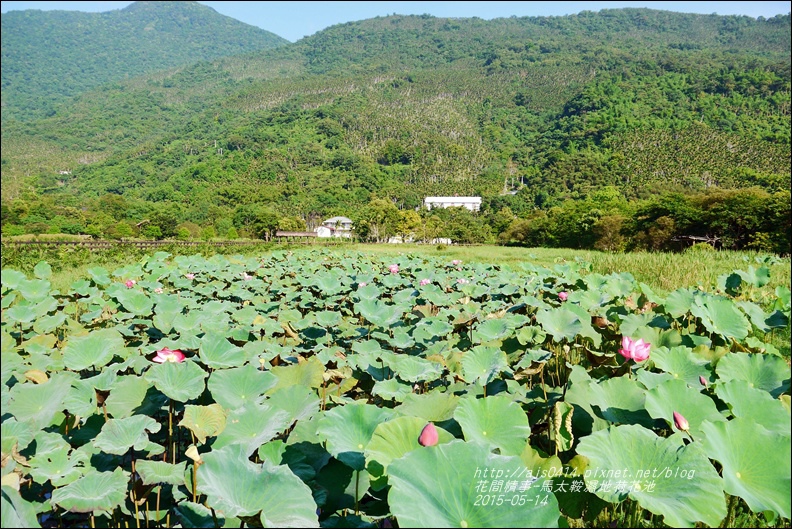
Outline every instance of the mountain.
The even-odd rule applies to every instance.
[[[790,14],[768,18],[686,14],[646,9],[615,9],[558,17],[528,17],[487,20],[395,15],[333,26],[297,42],[252,53],[192,64],[101,86],[58,107],[53,115],[35,120],[3,119],[2,180],[4,199],[47,200],[92,212],[116,211],[102,222],[136,223],[156,212],[203,226],[242,225],[254,210],[303,219],[347,215],[383,197],[407,210],[420,206],[424,196],[481,195],[485,212],[508,208],[520,217],[614,191],[635,205],[663,191],[691,194],[756,186],[766,193],[788,192],[790,184]]]
[[[169,1],[134,2],[122,10],[97,13],[27,10],[2,13],[2,99],[3,117],[26,118],[54,114],[55,103],[101,85],[177,66],[285,45],[288,41],[270,32],[242,23],[195,2]]]

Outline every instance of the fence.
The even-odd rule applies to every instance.
[[[265,244],[268,242],[263,240],[247,241],[228,241],[218,242],[196,241],[169,241],[165,240],[161,241],[154,240],[140,241],[118,241],[96,240],[74,241],[7,241],[3,240],[1,244],[10,246],[23,247],[73,247],[86,248],[91,250],[100,249],[105,249],[117,247],[131,247],[143,249],[156,248],[167,246],[197,247],[204,246],[231,246],[258,245]]]

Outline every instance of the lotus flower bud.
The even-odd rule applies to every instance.
[[[706,379],[702,376],[700,376],[699,379],[700,384],[705,387],[709,386],[708,385],[708,383]]]
[[[688,432],[689,428],[689,423],[681,414],[674,410],[673,415],[674,423],[677,429]]]
[[[423,429],[419,437],[419,443],[423,446],[433,446],[437,444],[439,439],[438,432],[436,428],[433,423],[429,422]]]

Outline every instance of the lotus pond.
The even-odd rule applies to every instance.
[[[462,262],[409,254],[387,257],[310,250],[273,252],[262,257],[153,255],[114,271],[95,267],[64,292],[51,289],[51,265],[39,262],[31,276],[12,269],[2,270],[2,527],[534,527],[630,525],[683,527],[733,525],[738,515],[766,525],[790,525],[790,366],[770,342],[790,325],[790,289],[782,285],[767,295],[768,269],[761,265],[722,276],[711,291],[682,287],[662,297],[627,273],[600,276],[582,261],[545,268],[527,262],[509,266]]]

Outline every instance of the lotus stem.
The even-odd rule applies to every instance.
[[[156,519],[159,520],[160,500],[162,485],[159,485],[157,489],[156,506]],[[168,522],[168,526],[170,525]]]
[[[359,495],[358,491],[359,485],[359,477],[360,471],[356,469],[355,474],[355,515],[357,516],[359,512]]]
[[[193,485],[192,483],[193,501],[195,503],[197,503],[197,474],[198,466],[199,466],[197,461],[196,460],[193,464]]]

